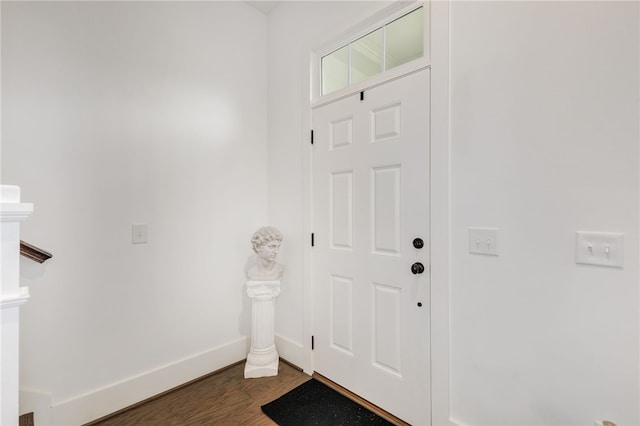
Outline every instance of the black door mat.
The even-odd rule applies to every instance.
[[[277,399],[261,407],[263,412],[280,426],[299,426],[314,425],[327,426],[350,425],[394,425],[388,421],[315,379],[311,379]]]

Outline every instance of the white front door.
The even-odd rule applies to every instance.
[[[314,370],[398,417],[415,425],[430,424],[429,221],[429,103],[429,70],[425,69],[378,86],[357,94],[313,109],[314,140],[313,159],[314,246],[313,250],[314,350]]]

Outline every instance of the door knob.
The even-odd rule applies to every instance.
[[[413,240],[413,244],[414,248],[419,249],[423,248],[424,247],[424,243],[422,239],[420,238],[416,238]]]
[[[418,261],[411,266],[411,272],[414,274],[422,274],[424,271],[424,265]]]

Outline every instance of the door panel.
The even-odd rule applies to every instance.
[[[314,109],[313,116],[315,138],[313,186],[315,246],[313,250],[314,332],[315,341],[314,370],[393,414],[413,424],[430,423],[429,294],[429,70],[423,70],[366,91],[362,101],[355,95]],[[426,266],[423,273],[412,273],[411,266],[418,261]],[[415,249],[411,243],[417,236],[426,242],[423,248]]]

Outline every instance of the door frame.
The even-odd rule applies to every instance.
[[[301,59],[300,68],[308,77],[304,83],[307,90],[303,90],[302,106],[301,141],[310,141],[303,144],[302,157],[303,234],[305,238],[303,258],[303,316],[303,370],[309,374],[313,373],[313,353],[311,347],[313,331],[313,282],[311,237],[313,222],[313,147],[310,142],[313,107],[355,93],[426,66],[431,68],[430,149],[430,232],[431,240],[430,263],[430,327],[431,424],[444,425],[455,425],[450,416],[450,324],[451,236],[451,195],[450,86],[450,14],[451,0],[435,0],[423,3],[429,10],[428,16],[429,48],[429,57],[397,71],[401,74],[386,73],[383,77],[350,87],[316,102],[312,97],[318,80],[316,73],[319,54],[327,45],[327,40],[319,40],[314,49]],[[333,43],[364,30],[416,2],[399,2],[390,6],[383,4],[381,9],[356,27],[345,32]]]

